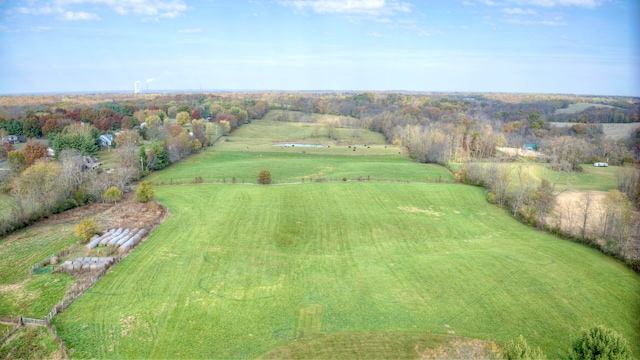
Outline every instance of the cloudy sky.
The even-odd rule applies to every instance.
[[[225,89],[238,90],[383,90],[533,92],[640,96],[640,0],[626,0],[270,0],[0,0],[0,94],[91,91],[132,91],[137,79],[149,90]]]

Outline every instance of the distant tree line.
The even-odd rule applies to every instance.
[[[109,100],[90,107],[40,105],[36,110],[29,109],[15,118],[0,117],[0,135],[20,135],[30,139],[20,151],[16,151],[13,144],[0,141],[0,161],[6,160],[10,171],[0,171],[0,191],[10,197],[6,207],[0,213],[0,234],[5,234],[49,215],[96,200],[113,201],[114,194],[151,171],[159,170],[213,143],[217,136],[221,136],[254,119],[263,117],[269,109],[268,103],[263,100],[229,94],[225,96],[167,96],[156,98],[127,99],[121,103]],[[100,154],[102,133],[115,135],[114,143],[109,146],[113,152],[113,171],[94,169],[92,156]],[[43,142],[35,139],[45,137],[53,154]]]

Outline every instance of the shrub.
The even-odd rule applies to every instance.
[[[103,198],[108,201],[112,201],[115,203],[114,204],[121,199],[122,195],[122,191],[113,185],[112,187],[108,188],[103,194]]]
[[[198,176],[194,178],[194,183],[198,184],[203,182],[203,178],[200,176]]]
[[[146,203],[154,198],[154,190],[151,184],[147,181],[142,181],[136,191],[135,196],[135,200],[142,203]]]
[[[342,181],[343,180],[345,183],[347,181],[347,177],[343,177]]]
[[[271,184],[272,180],[272,178],[271,173],[267,170],[261,170],[258,175],[258,180],[259,184],[264,184],[262,185]]]
[[[505,353],[504,355],[507,360],[531,360],[546,359],[546,357],[539,347],[537,347],[534,349],[529,346],[524,337],[521,334],[516,341],[509,342],[505,348]]]
[[[631,359],[631,353],[626,341],[624,338],[613,330],[600,325],[584,331],[581,336],[574,342],[570,356],[571,359],[579,360],[586,359]]]
[[[80,237],[87,242],[94,234],[101,234],[102,230],[93,218],[82,219],[76,226],[75,229],[75,236]]]
[[[8,153],[7,159],[11,173],[15,175],[19,175],[27,166],[26,158],[22,152],[16,150]]]

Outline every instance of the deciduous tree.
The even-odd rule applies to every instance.
[[[108,188],[103,194],[103,199],[114,202],[114,204],[121,199],[122,195],[122,191],[113,185],[112,187]]]
[[[7,156],[7,160],[9,165],[10,172],[15,176],[19,175],[27,166],[26,158],[22,152],[13,150],[9,152]]]
[[[176,120],[179,125],[184,126],[188,124],[191,118],[188,112],[184,111],[183,112],[179,112],[176,117]]]
[[[24,154],[27,166],[33,165],[36,161],[36,160],[44,158],[48,156],[48,147],[37,141],[30,141],[22,148],[22,153]]]
[[[39,119],[35,115],[27,117],[23,123],[23,134],[28,138],[38,138],[42,135],[42,131]]]
[[[271,174],[270,171],[266,170],[261,170],[258,175],[258,183],[264,185],[271,184],[272,180]]]
[[[76,225],[75,230],[75,236],[80,237],[85,241],[90,240],[93,236],[102,232],[102,230],[95,220],[95,219],[91,218],[83,219]]]
[[[145,203],[153,199],[154,195],[154,190],[152,185],[147,181],[142,181],[138,187],[136,191],[135,196],[136,201],[143,203]]]

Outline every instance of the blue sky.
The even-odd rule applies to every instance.
[[[0,0],[0,94],[91,91],[133,91],[134,81],[139,80],[150,90],[223,89],[240,90],[379,90],[529,92],[640,96],[640,2],[633,0],[406,0],[238,0],[234,1],[152,0]]]

